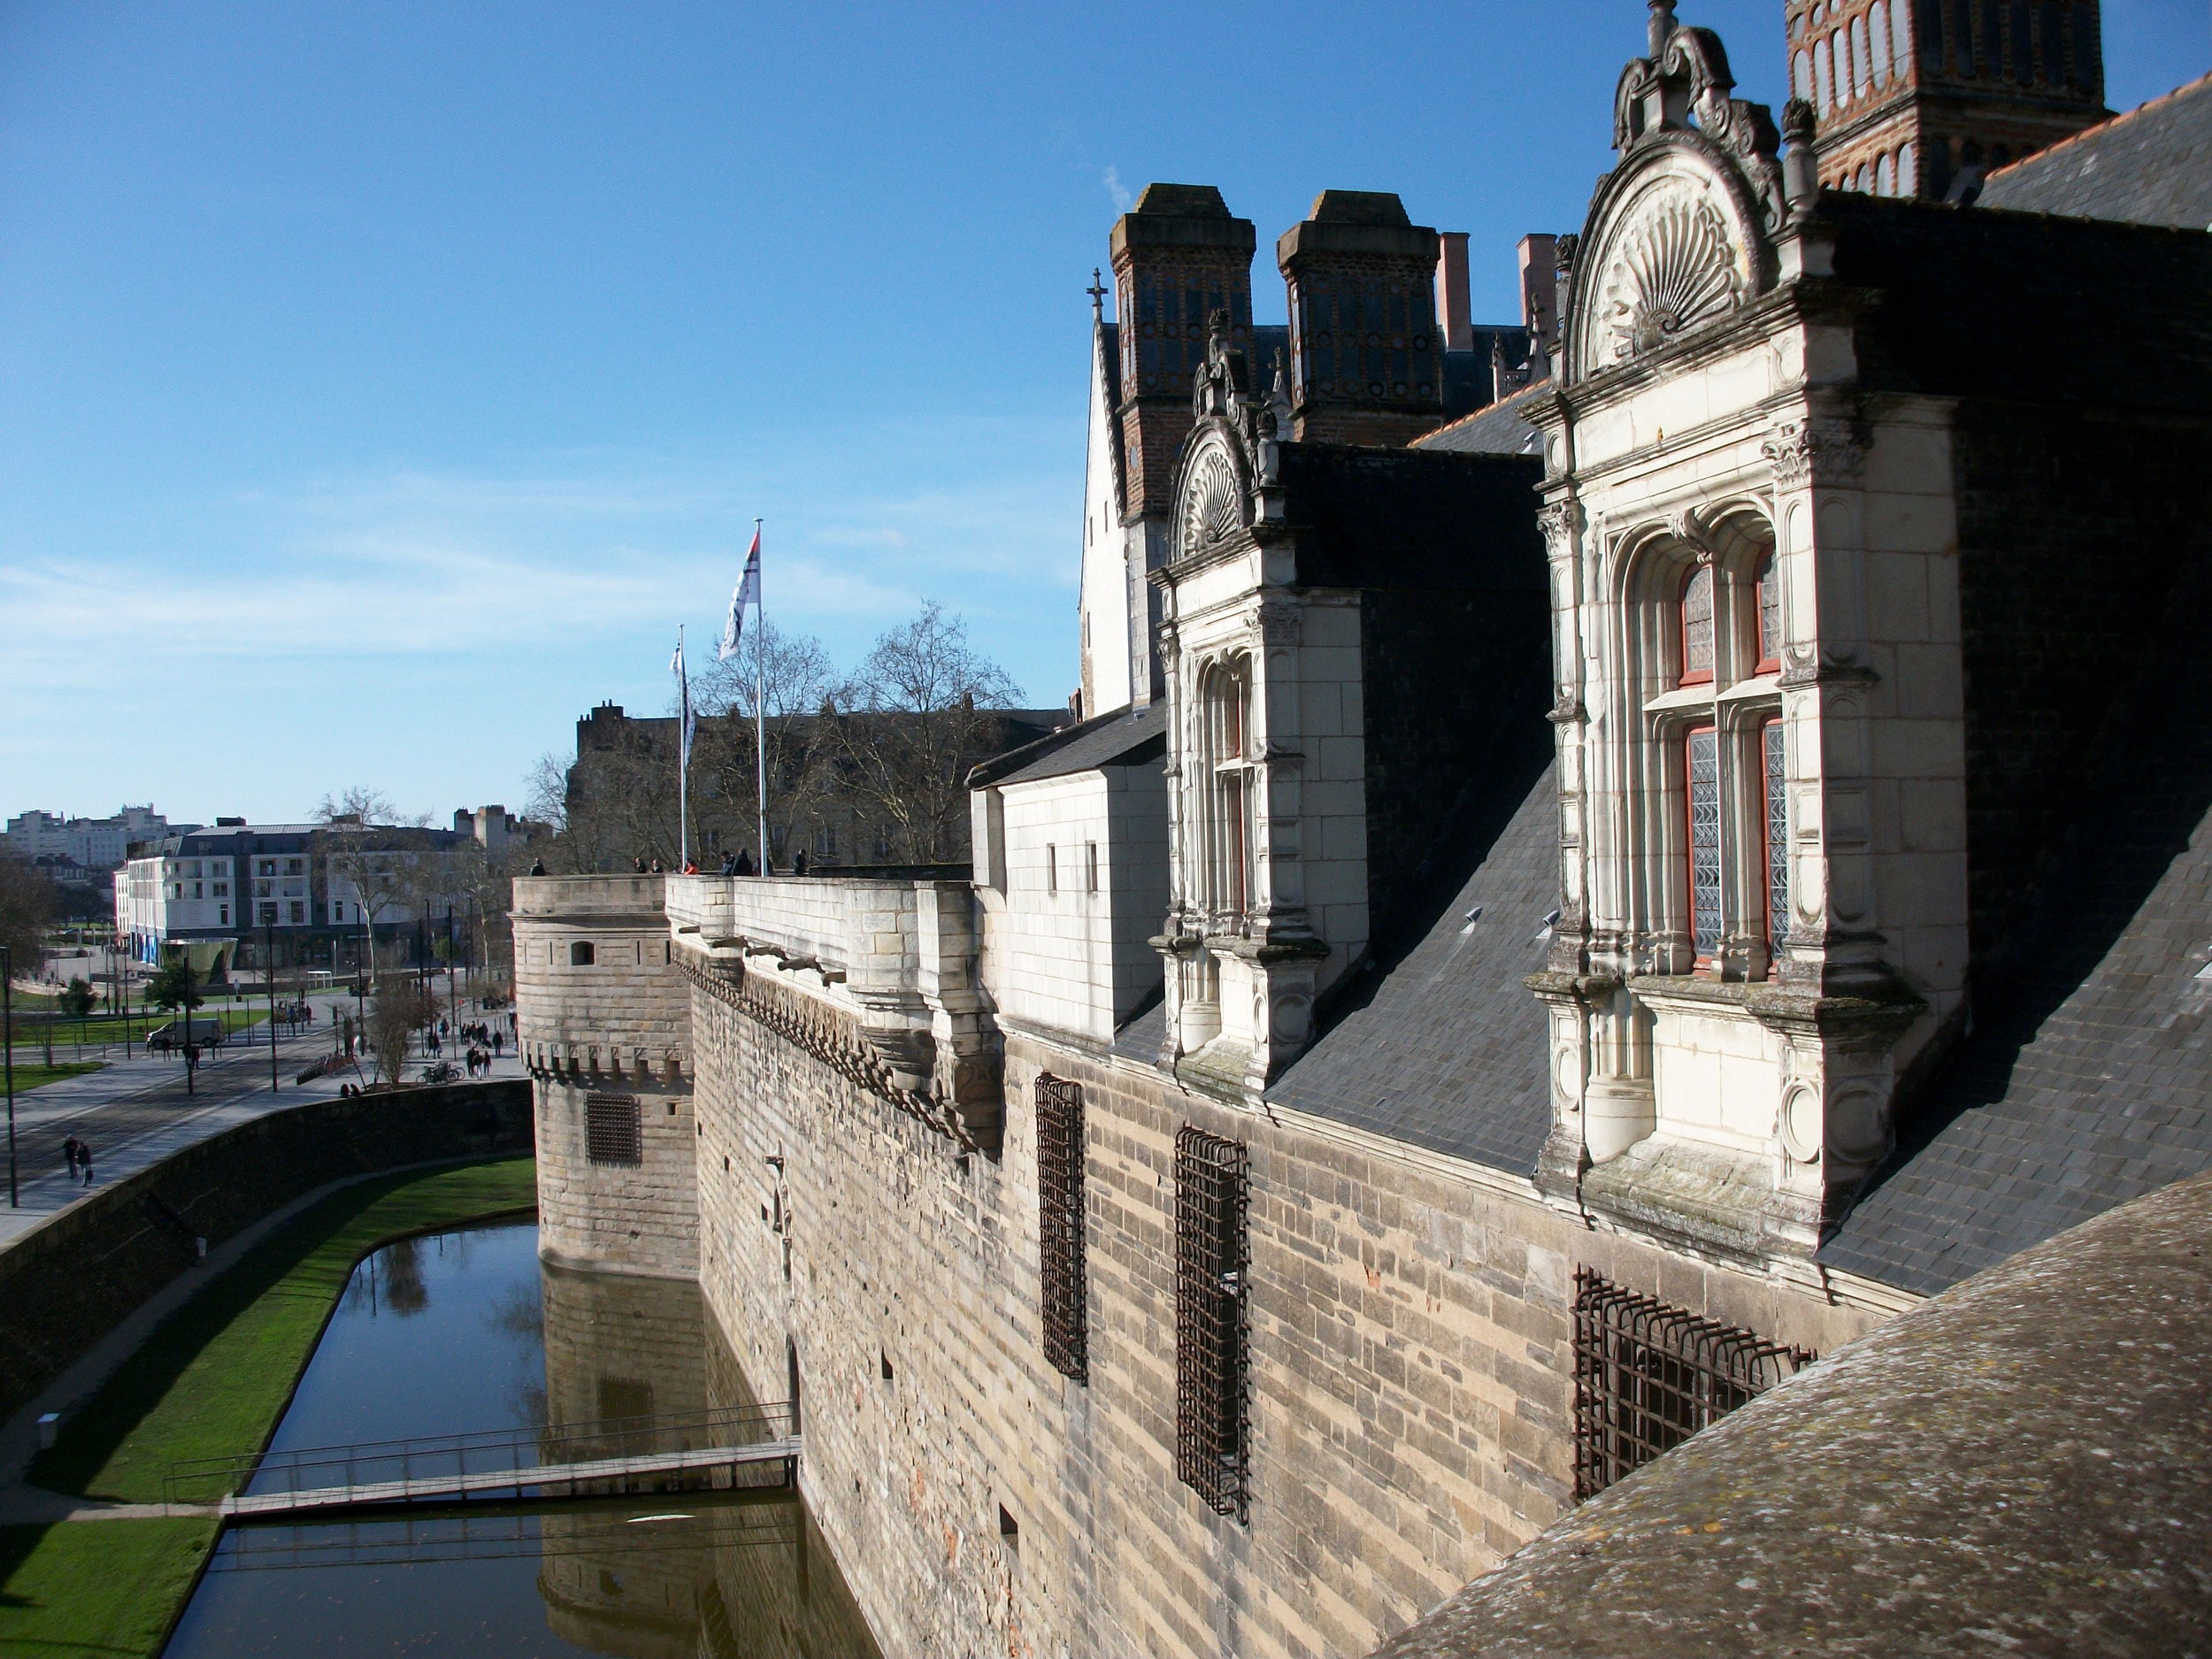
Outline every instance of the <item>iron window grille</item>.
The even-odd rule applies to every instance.
[[[1079,1382],[1087,1382],[1087,1338],[1085,1208],[1085,1120],[1081,1085],[1042,1072],[1035,1081],[1042,1343],[1047,1359],[1057,1371]]]
[[[1185,1125],[1176,1142],[1177,1356],[1177,1463],[1179,1477],[1219,1513],[1248,1519],[1248,1156],[1244,1146]]]
[[[640,1103],[636,1096],[595,1094],[587,1097],[587,1155],[590,1164],[635,1167],[641,1165],[641,1132]]]
[[[1722,1325],[1617,1286],[1586,1267],[1577,1271],[1575,1316],[1575,1465],[1577,1502],[1585,1501],[1811,1363],[1816,1356],[1809,1350],[1767,1341],[1747,1329]]]

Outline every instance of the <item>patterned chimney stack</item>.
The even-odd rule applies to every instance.
[[[1193,377],[1206,361],[1209,317],[1217,311],[1227,312],[1231,346],[1249,349],[1251,324],[1250,266],[1256,242],[1252,221],[1233,217],[1216,187],[1153,183],[1113,227],[1110,245],[1117,296],[1121,377],[1120,429],[1126,481],[1125,511],[1129,519],[1164,519],[1171,509],[1175,465],[1193,420]]]
[[[1298,440],[1398,448],[1438,425],[1443,418],[1442,350],[1434,303],[1440,242],[1433,227],[1413,226],[1395,194],[1329,190],[1317,197],[1309,218],[1278,240],[1278,262],[1288,285],[1294,409]]]
[[[1817,120],[1818,180],[1828,188],[1940,198],[1972,189],[1983,174],[2105,119],[2101,25],[2097,0],[1789,0],[1786,12],[1793,96],[1811,104]]]

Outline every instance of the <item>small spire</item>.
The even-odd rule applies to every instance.
[[[1093,273],[1093,283],[1086,291],[1093,300],[1094,324],[1102,323],[1102,302],[1109,290],[1102,282],[1100,268],[1094,267]]]
[[[1674,14],[1676,0],[1649,0],[1649,56],[1655,63],[1660,58],[1678,25]]]

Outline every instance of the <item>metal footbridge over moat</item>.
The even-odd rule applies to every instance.
[[[164,1476],[164,1497],[168,1505],[214,1509],[225,1518],[247,1521],[349,1510],[491,1500],[590,1498],[697,1485],[747,1489],[795,1485],[801,1445],[795,1405],[775,1403],[675,1416],[636,1417],[187,1461],[172,1464]]]

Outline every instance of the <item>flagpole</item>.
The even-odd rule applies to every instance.
[[[680,770],[680,853],[678,872],[681,873],[688,868],[687,845],[687,791],[688,733],[690,712],[687,678],[682,666],[683,626],[680,624],[678,655],[680,694],[678,718],[678,742]]]
[[[756,652],[757,812],[757,825],[759,842],[760,872],[765,876],[770,869],[765,811],[766,793],[765,760],[764,654],[765,638],[764,580],[757,575],[755,591],[757,634]],[[755,543],[758,545],[762,520],[757,518]]]

